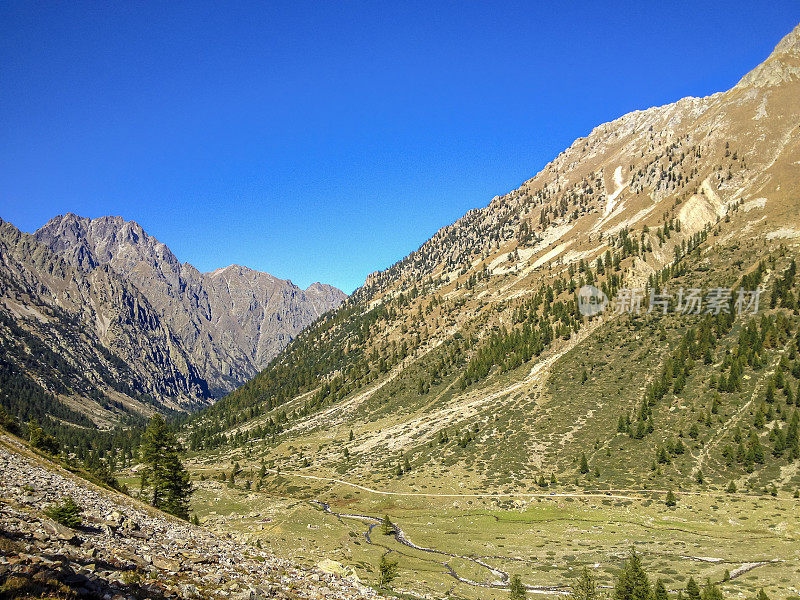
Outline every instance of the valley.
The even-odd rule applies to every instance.
[[[800,589],[800,120],[800,25],[779,42],[768,58],[727,91],[629,113],[577,139],[531,179],[444,227],[415,250],[383,271],[374,271],[350,297],[321,283],[300,291],[293,283],[235,265],[202,274],[130,221],[59,216],[33,236],[0,222],[0,311],[2,424],[31,442],[30,461],[49,455],[62,466],[190,521],[180,535],[207,535],[269,571],[273,583],[286,580],[283,559],[302,570],[297,598],[329,596],[306,583],[320,577],[349,597],[492,599],[525,597],[633,600],[797,599]],[[232,590],[252,599],[277,595],[276,585],[265,591]],[[208,597],[227,597],[227,588],[211,585]],[[16,481],[12,496],[26,498],[23,482]],[[145,566],[143,577],[157,579],[159,570]]]

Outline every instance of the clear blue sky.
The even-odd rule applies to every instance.
[[[439,228],[527,180],[572,141],[600,123],[632,110],[728,89],[800,21],[800,2],[643,3],[425,2],[46,2],[0,1],[0,217],[30,232],[55,215],[70,212],[92,217],[113,214],[137,221],[184,260],[205,271],[236,262],[306,285],[320,279],[352,292],[370,271],[385,268],[417,247]]]

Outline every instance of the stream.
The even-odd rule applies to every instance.
[[[394,531],[392,535],[398,543],[419,551],[460,559],[471,562],[488,571],[496,580],[491,582],[478,582],[461,576],[456,571],[447,561],[433,561],[444,567],[453,578],[468,585],[485,588],[508,589],[510,579],[508,573],[492,566],[473,556],[466,556],[416,545],[397,524],[393,523]],[[321,508],[325,512],[341,519],[348,518],[368,523],[368,528],[364,535],[368,544],[376,545],[371,538],[373,529],[383,523],[381,519],[367,515],[342,513],[334,512],[328,503],[321,501],[315,500],[310,503]],[[535,586],[525,585],[526,590],[533,593],[561,594],[566,595],[570,593],[562,587],[550,586]],[[502,560],[517,560],[509,557],[495,557]]]

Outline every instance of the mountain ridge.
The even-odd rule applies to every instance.
[[[208,404],[254,374],[307,325],[345,299],[342,291],[318,282],[304,291],[288,281],[244,267],[217,271],[215,275],[202,274],[189,263],[181,263],[166,245],[146,233],[138,223],[117,217],[83,219],[72,213],[54,218],[33,234],[24,233],[6,221],[0,221],[0,337],[2,341],[0,400],[18,419],[50,422],[57,414],[65,424],[84,426],[91,422],[105,428],[121,422],[131,415],[147,416],[154,411],[191,411]]]
[[[157,308],[198,365],[214,395],[224,394],[254,375],[293,337],[306,325],[341,302],[345,296],[340,290],[311,285],[305,292],[290,281],[235,264],[203,274],[189,263],[179,261],[166,245],[146,233],[138,223],[118,217],[83,218],[70,213],[52,219],[35,233],[35,237],[72,262],[84,268],[107,264],[135,283]],[[274,318],[280,314],[279,324]]]
[[[593,282],[611,299],[624,286],[652,290],[689,277],[682,269],[697,269],[696,279],[714,273],[731,287],[742,278],[723,268],[735,260],[744,273],[760,272],[764,283],[775,287],[786,264],[784,246],[796,249],[798,237],[798,138],[800,77],[763,78],[763,65],[778,62],[791,66],[796,58],[799,26],[759,65],[730,90],[633,112],[598,126],[577,140],[517,189],[492,199],[486,207],[472,210],[387,269],[371,273],[340,310],[297,337],[266,371],[198,418],[192,434],[196,447],[203,448],[203,436],[211,436],[211,447],[253,438],[267,440],[268,455],[278,456],[329,426],[336,431],[334,445],[348,448],[350,458],[345,467],[334,451],[314,451],[311,442],[305,446],[319,468],[365,470],[371,458],[402,449],[404,456],[429,455],[424,445],[449,429],[449,445],[455,442],[452,428],[487,427],[476,407],[497,403],[505,411],[524,400],[538,416],[536,398],[545,397],[550,373],[594,338],[583,333],[599,328],[610,333],[622,318],[606,314],[599,325],[577,313],[576,291]],[[352,428],[370,439],[353,445],[337,436]],[[639,401],[638,392],[631,388],[618,409],[630,412]],[[520,465],[520,473],[535,471],[542,458]],[[648,350],[664,357],[666,337]],[[387,438],[386,428],[403,433],[403,443]],[[544,432],[527,429],[518,436],[544,436]],[[726,344],[732,343],[726,325],[719,330]],[[520,379],[503,388],[498,382],[512,376]],[[530,378],[539,361],[548,368]],[[544,458],[549,443],[538,439]],[[492,470],[483,465],[482,477],[491,477]],[[729,467],[719,467],[718,477],[723,477]],[[487,402],[498,394],[507,400]],[[224,416],[224,425],[209,423]],[[760,371],[751,376],[762,384]]]

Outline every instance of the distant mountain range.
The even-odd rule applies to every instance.
[[[208,404],[254,376],[301,331],[322,314],[341,305],[347,295],[330,285],[315,283],[304,290],[287,281],[236,264],[204,274],[188,263],[180,263],[167,246],[146,233],[138,223],[117,217],[90,219],[71,214],[55,217],[32,235],[23,233],[7,222],[0,222],[0,339],[4,340],[0,357],[5,383],[1,389],[4,396],[11,389],[27,389],[31,393],[51,395],[53,400],[102,424],[115,422],[122,413],[167,409],[183,410]]]

